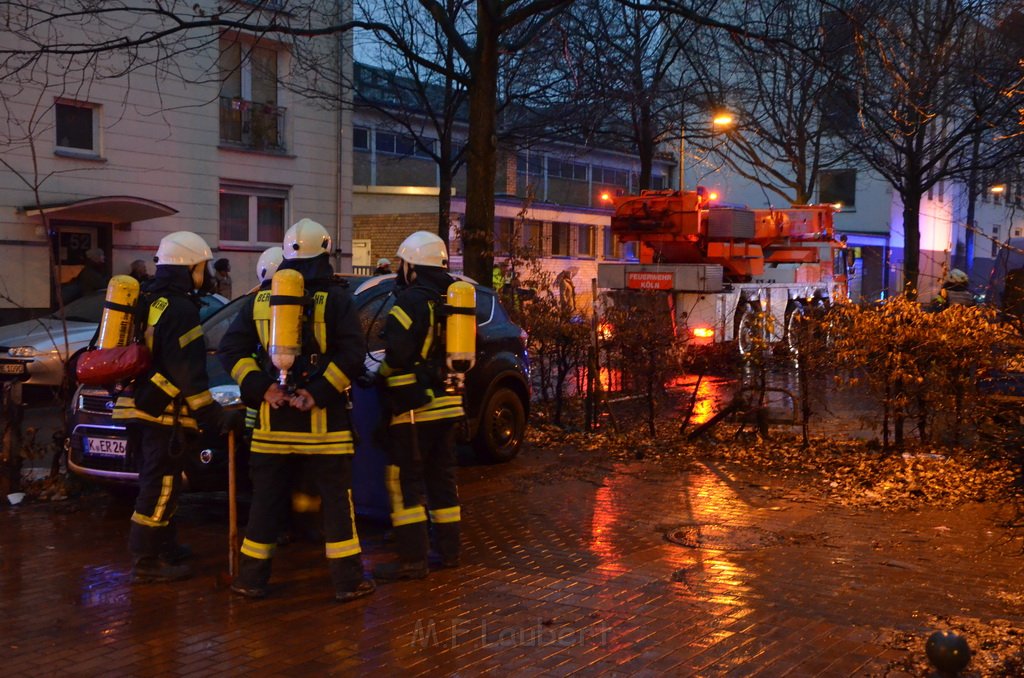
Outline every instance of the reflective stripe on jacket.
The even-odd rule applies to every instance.
[[[152,353],[153,365],[147,373],[136,379],[132,392],[118,397],[112,415],[115,420],[140,422],[170,427],[174,425],[176,410],[181,428],[194,430],[219,426],[220,407],[213,399],[206,370],[206,345],[201,326],[198,306],[188,294],[173,287],[164,286],[149,304],[145,340]]]
[[[307,282],[307,294],[311,300],[304,313],[302,351],[290,373],[296,387],[309,391],[316,405],[307,413],[285,405],[275,410],[264,401],[264,395],[278,377],[267,350],[270,342],[270,292],[262,289],[246,301],[222,340],[219,351],[222,364],[239,385],[243,402],[257,413],[250,450],[255,453],[278,454],[352,454],[353,442],[347,407],[349,386],[353,377],[362,373],[365,354],[365,341],[351,297],[345,285],[321,276]],[[300,262],[309,260],[291,260],[283,263],[282,268],[296,268],[306,276]]]
[[[420,270],[414,284],[400,291],[385,323],[384,336],[386,348],[385,357],[380,369],[380,375],[384,377],[392,413],[391,425],[459,418],[464,415],[461,396],[444,395],[444,376],[443,372],[444,346],[439,344],[437,314],[443,301],[447,286],[453,281],[445,272]]]

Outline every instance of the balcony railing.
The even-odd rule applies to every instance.
[[[220,97],[220,141],[224,143],[255,150],[285,151],[285,108],[272,105],[252,102],[243,99],[228,97]]]

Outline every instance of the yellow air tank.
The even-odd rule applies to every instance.
[[[97,344],[98,347],[103,349],[127,346],[134,339],[135,323],[135,307],[140,291],[139,281],[129,275],[118,275],[112,277],[108,283]]]
[[[455,378],[455,382],[460,389],[464,375],[475,365],[476,342],[475,289],[470,283],[463,281],[456,281],[447,288],[446,353],[446,362],[449,370]]]
[[[279,371],[279,382],[282,387],[286,386],[288,374],[301,350],[302,342],[302,317],[304,297],[304,281],[302,276],[297,270],[277,270],[272,279],[272,286],[269,354],[273,364]]]

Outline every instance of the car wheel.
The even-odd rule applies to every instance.
[[[474,442],[474,447],[480,456],[491,462],[508,462],[517,455],[525,434],[526,423],[525,408],[518,394],[510,388],[498,387],[491,392],[485,405],[481,411],[479,425]]]

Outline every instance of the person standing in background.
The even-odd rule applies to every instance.
[[[80,296],[84,296],[100,290],[105,290],[110,278],[106,272],[105,263],[105,252],[100,248],[93,248],[86,251],[84,266],[75,279],[79,289]]]
[[[232,281],[230,275],[230,262],[225,258],[218,258],[214,264],[214,292],[223,296],[229,300],[233,298],[232,291]]]
[[[130,267],[129,275],[137,280],[140,284],[153,278],[148,272],[146,262],[141,259],[137,259],[131,262]]]

